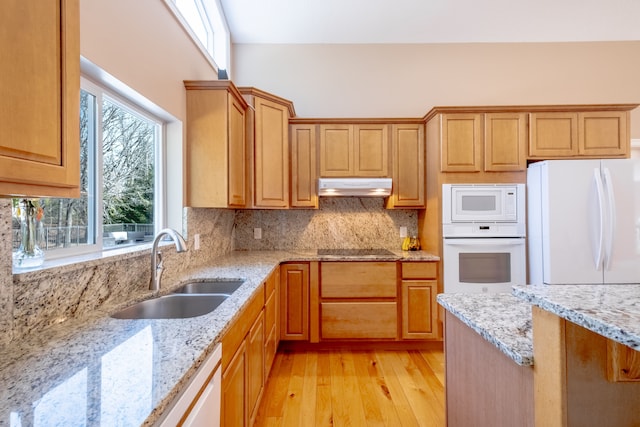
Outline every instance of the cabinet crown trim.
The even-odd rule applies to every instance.
[[[501,106],[438,106],[434,107],[422,118],[426,122],[438,114],[449,113],[507,113],[511,112],[515,113],[544,112],[576,112],[599,111],[629,111],[634,109],[640,105],[640,104],[586,104],[582,105],[572,104],[567,105],[523,105]]]

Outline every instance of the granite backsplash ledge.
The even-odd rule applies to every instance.
[[[5,344],[11,341],[69,319],[85,317],[104,305],[115,305],[142,296],[147,292],[150,278],[150,247],[132,252],[117,254],[110,254],[99,259],[85,261],[13,275],[11,271],[11,248],[10,241],[11,205],[4,202],[0,207],[0,234],[3,238],[0,253],[0,269],[6,270],[0,277],[0,343]],[[184,271],[206,265],[213,259],[229,253],[233,250],[233,235],[234,211],[219,209],[196,209],[187,208],[183,217],[189,251],[177,254],[172,244],[162,248],[165,265],[163,281],[169,283],[176,280]],[[200,250],[194,251],[194,233],[200,234]]]
[[[334,198],[320,198],[320,205],[318,210],[237,210],[235,218],[235,250],[295,250],[307,251],[322,248],[379,248],[393,250],[401,249],[402,239],[398,236],[401,225],[407,227],[409,235],[416,235],[418,226],[418,211],[409,209],[389,210],[384,208],[384,200],[380,198],[338,197]],[[262,239],[254,239],[253,228],[262,228]]]

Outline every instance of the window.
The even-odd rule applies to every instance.
[[[228,64],[230,45],[230,36],[224,15],[218,1],[214,0],[164,0],[197,45],[214,64],[219,70],[228,70]]]
[[[52,258],[140,244],[151,241],[163,223],[161,164],[163,155],[162,132],[163,122],[83,78],[81,87],[80,118],[81,158],[81,197],[77,199],[44,198],[37,201],[44,211],[39,230],[39,243],[48,258]],[[19,221],[14,217],[14,250],[20,245]],[[18,206],[19,199],[14,199],[14,206]]]

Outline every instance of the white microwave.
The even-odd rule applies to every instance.
[[[450,225],[454,226],[458,225],[457,229],[464,229],[465,224],[471,225],[480,223],[485,225],[478,230],[489,230],[494,223],[496,227],[514,225],[515,228],[509,227],[508,234],[513,235],[523,234],[526,225],[525,220],[525,184],[443,184],[443,195],[442,199],[443,207],[443,226]]]

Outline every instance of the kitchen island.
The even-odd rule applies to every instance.
[[[185,272],[176,283],[165,282],[161,291],[167,293],[189,281],[215,278],[244,280],[244,284],[210,314],[186,319],[126,320],[110,318],[110,314],[135,301],[152,297],[149,291],[133,293],[134,299],[118,306],[103,306],[83,318],[67,320],[5,346],[0,352],[0,425],[61,425],[152,425],[158,422],[189,383],[243,309],[248,305],[263,282],[283,262],[325,260],[314,252],[258,251],[238,251],[214,260],[210,266]],[[425,252],[394,252],[383,257],[350,258],[354,260],[415,261],[434,261],[439,259]]]
[[[516,286],[511,294],[440,294],[437,301],[447,310],[445,321],[445,348],[447,379],[447,408],[448,426],[473,425],[600,426],[640,426],[640,347],[640,285],[557,285],[553,286]],[[516,424],[511,417],[515,412],[522,418]]]

